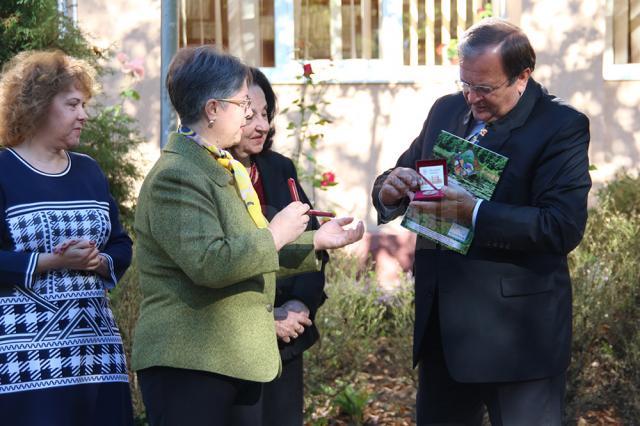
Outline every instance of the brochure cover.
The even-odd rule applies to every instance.
[[[444,159],[447,163],[449,185],[460,185],[475,196],[485,200],[490,200],[508,161],[506,157],[445,131],[441,131],[439,135],[433,150],[433,158],[438,159]],[[432,215],[421,212],[414,206],[410,205],[406,212],[401,225],[406,228],[461,254],[467,253],[473,239],[473,233],[471,229],[451,221],[441,220]]]

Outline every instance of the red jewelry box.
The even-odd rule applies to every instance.
[[[436,159],[434,160],[420,160],[416,161],[416,170],[422,179],[420,190],[415,193],[414,200],[419,201],[434,201],[442,199],[444,195],[442,188],[447,185],[447,169],[446,160],[442,159]]]

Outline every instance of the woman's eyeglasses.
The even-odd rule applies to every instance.
[[[251,106],[251,100],[249,96],[248,95],[243,99],[216,99],[217,101],[230,103],[238,106],[244,109],[245,114],[252,115]]]

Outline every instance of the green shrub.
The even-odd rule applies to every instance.
[[[87,60],[94,66],[102,53],[88,43],[79,29],[75,27],[72,21],[57,11],[57,0],[3,0],[0,5],[0,64],[3,64],[16,54],[22,51],[31,50],[58,49],[63,51],[70,55]]]
[[[81,134],[81,143],[77,150],[91,156],[99,163],[109,182],[111,194],[118,204],[121,221],[129,233],[133,234],[133,224],[137,195],[134,190],[136,182],[140,180],[142,175],[131,153],[143,140],[138,131],[136,120],[122,111],[122,105],[117,105],[106,107],[99,104],[92,107],[92,117],[86,124]]]
[[[597,411],[611,408],[627,424],[634,424],[640,417],[640,303],[640,208],[640,179],[622,171],[615,180],[598,192],[598,205],[590,211],[587,229],[582,243],[570,256],[574,295],[574,336],[571,367],[569,371],[567,399],[568,405],[567,415],[570,421],[589,410]]]

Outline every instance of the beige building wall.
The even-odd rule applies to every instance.
[[[598,168],[592,172],[593,181],[598,184],[609,180],[620,167],[638,170],[640,163],[640,73],[637,81],[607,81],[603,79],[603,54],[605,47],[605,32],[606,0],[592,1],[525,0],[508,2],[508,13],[513,16],[513,21],[521,26],[528,35],[538,55],[538,65],[533,77],[548,87],[550,91],[567,100],[574,106],[589,115],[591,127],[591,139],[590,160]]]
[[[130,101],[125,102],[125,110],[133,115],[138,121],[141,133],[146,142],[140,149],[140,163],[145,172],[151,167],[160,154],[159,146],[160,132],[160,75],[161,43],[160,36],[161,4],[160,0],[139,0],[135,2],[123,0],[78,0],[78,22],[80,27],[94,44],[101,49],[110,49],[114,54],[106,65],[114,72],[103,80],[103,94],[99,100],[109,104],[121,101],[118,95],[123,89],[134,88],[141,94],[141,100],[136,102]],[[121,65],[115,58],[116,53],[124,53],[131,60],[141,59],[145,70],[144,78],[135,78],[121,71]]]
[[[506,13],[509,20],[521,26],[529,36],[538,56],[538,64],[533,76],[553,93],[567,100],[590,117],[592,137],[590,153],[591,161],[598,168],[591,174],[596,185],[610,179],[620,167],[637,168],[640,161],[640,81],[604,81],[603,76],[603,52],[605,48],[605,1],[506,0]],[[327,191],[315,191],[316,203],[321,207],[334,209],[341,215],[353,215],[365,220],[368,231],[400,234],[403,240],[408,235],[396,223],[377,228],[369,194],[374,177],[391,166],[418,133],[433,101],[440,96],[455,90],[454,82],[458,75],[456,67],[438,71],[424,69],[424,80],[411,84],[329,84],[316,87],[324,100],[330,102],[324,112],[334,120],[332,124],[324,127],[325,137],[317,156],[320,163],[336,174],[339,185]],[[134,85],[142,94],[142,101],[128,106],[138,119],[143,133],[148,142],[142,153],[143,167],[148,168],[159,154],[160,80],[160,0],[124,1],[81,0],[79,8],[79,20],[81,27],[91,34],[100,46],[112,45],[132,58],[143,57],[146,70],[145,78]],[[291,112],[277,117],[276,149],[285,153],[293,150],[293,140],[287,137],[286,125],[294,117]],[[299,96],[301,86],[275,84],[281,110]],[[117,93],[128,81],[121,75],[115,75],[106,88],[108,94]],[[360,248],[367,252],[368,244]]]

